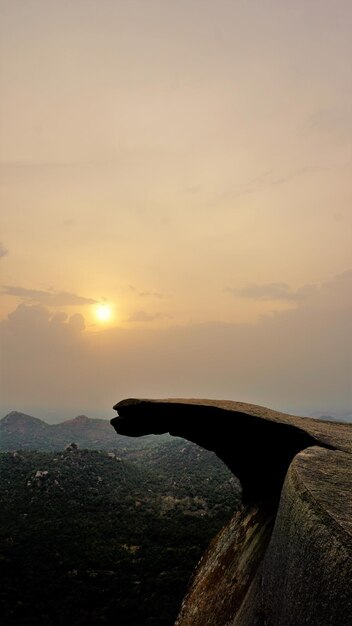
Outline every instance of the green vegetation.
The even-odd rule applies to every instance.
[[[140,447],[144,448],[151,445],[159,445],[161,439],[170,439],[170,435],[164,435],[157,437],[149,436],[134,440],[129,437],[117,436],[108,420],[98,419],[91,419],[84,415],[77,416],[73,419],[55,424],[49,424],[42,420],[16,411],[13,411],[0,420],[0,451],[14,451],[18,449],[56,451],[75,441],[81,448],[105,450],[111,450],[117,446],[125,449]]]
[[[43,452],[19,451],[0,454],[0,504],[2,513],[0,527],[0,556],[3,578],[0,594],[0,608],[3,625],[43,626],[117,624],[121,626],[172,626],[176,616],[194,566],[213,537],[234,512],[239,500],[239,487],[232,475],[213,454],[183,440],[175,439],[143,448],[118,449],[115,453],[75,449],[58,452]]]

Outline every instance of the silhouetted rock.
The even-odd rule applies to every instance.
[[[119,416],[111,421],[117,433],[133,436],[165,432],[186,438],[216,452],[240,480],[243,488],[243,507],[214,540],[198,566],[176,622],[177,626],[336,626],[352,622],[352,514],[351,507],[352,467],[352,425],[332,423],[288,415],[253,405],[227,401],[197,400],[143,400],[129,399],[115,405]]]
[[[350,437],[351,425],[327,423],[312,419],[293,416],[250,404],[227,401],[205,400],[141,400],[129,399],[118,403],[115,407],[120,417],[114,418],[111,422],[117,432],[124,435],[139,436],[151,433],[159,434],[165,432],[188,439],[207,449],[213,450],[228,466],[241,481],[244,501],[278,498],[290,462],[299,451],[309,446],[316,445],[351,451],[352,445]]]

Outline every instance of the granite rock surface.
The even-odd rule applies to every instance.
[[[343,626],[352,623],[352,425],[292,416],[254,405],[229,401],[183,399],[155,400],[127,399],[117,404],[118,417],[111,421],[117,433],[133,436],[164,432],[183,437],[215,452],[242,482],[243,506],[213,541],[197,567],[177,620],[176,626]]]

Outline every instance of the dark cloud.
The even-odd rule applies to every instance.
[[[6,330],[14,330],[24,335],[30,330],[30,336],[33,337],[36,329],[41,333],[50,333],[54,336],[58,329],[68,332],[73,331],[80,334],[85,328],[84,317],[80,314],[76,314],[69,316],[63,312],[57,312],[53,313],[45,306],[38,304],[34,305],[22,303],[14,311],[9,314],[7,318],[0,323]]]
[[[68,324],[70,328],[71,329],[76,333],[80,333],[84,331],[85,329],[85,321],[84,317],[80,314],[76,314],[72,315],[68,320]]]
[[[79,306],[83,305],[96,304],[97,300],[91,298],[87,298],[68,292],[57,292],[53,290],[47,291],[43,290],[29,289],[18,286],[4,286],[2,290],[2,294],[19,297],[30,302],[43,304],[49,306],[61,307],[70,306]]]
[[[239,289],[231,288],[227,288],[226,291],[238,297],[259,300],[265,300],[269,301],[274,300],[286,300],[295,301],[307,298],[313,295],[317,289],[317,285],[305,285],[297,290],[293,290],[286,282],[273,282],[260,285],[258,284],[251,284],[245,287]]]
[[[8,253],[8,251],[5,247],[1,241],[0,244],[0,259],[7,255]]]

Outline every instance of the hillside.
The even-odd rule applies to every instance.
[[[77,416],[73,419],[56,424],[49,424],[35,417],[17,411],[13,411],[0,420],[0,451],[8,451],[20,449],[37,450],[60,450],[73,441],[82,448],[107,450],[144,447],[160,441],[152,437],[146,437],[136,443],[128,437],[121,436],[117,437],[108,420],[98,419],[91,419],[84,415]]]
[[[56,452],[34,452],[26,450],[0,454],[0,506],[2,511],[0,527],[0,556],[3,574],[0,602],[2,623],[7,625],[50,626],[116,623],[132,626],[172,626],[193,569],[211,539],[231,516],[239,501],[238,483],[214,455],[187,442],[178,439],[161,444],[158,448],[135,451],[123,459],[112,452],[72,449]],[[192,489],[185,485],[185,476],[193,474]]]

